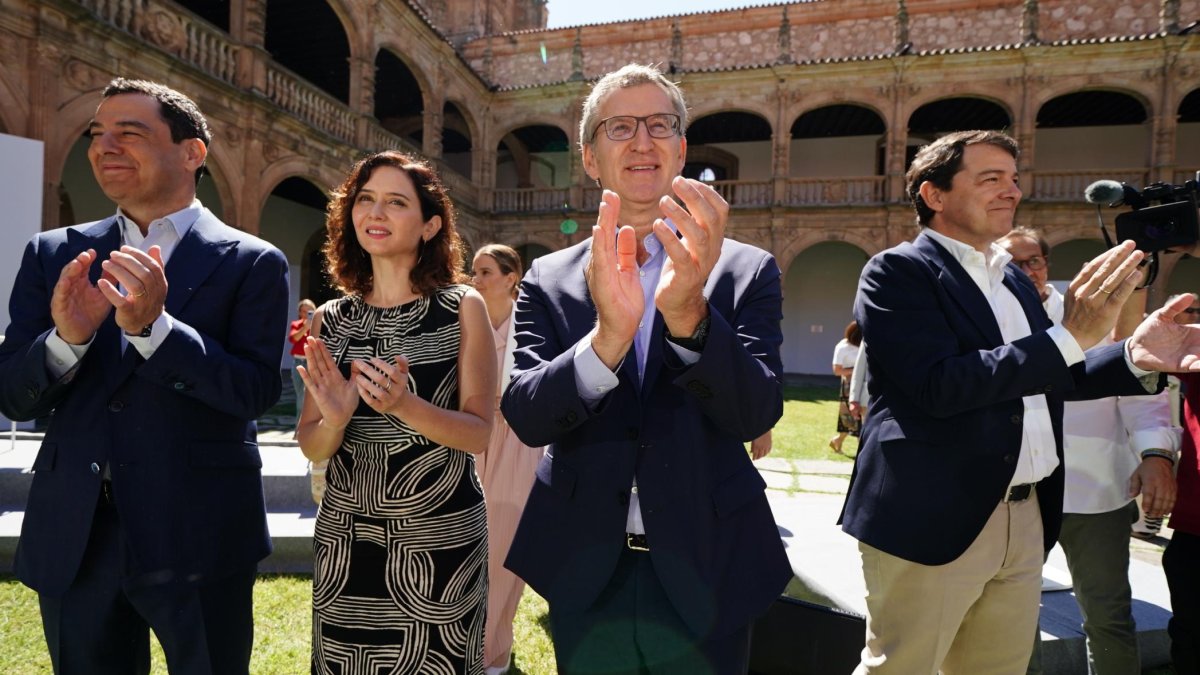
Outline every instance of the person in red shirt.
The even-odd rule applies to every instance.
[[[297,420],[303,407],[304,393],[304,385],[297,371],[296,366],[305,364],[304,347],[305,341],[309,334],[312,318],[316,309],[315,303],[309,299],[304,299],[299,302],[297,310],[297,318],[290,323],[288,338],[291,345],[290,353],[293,359],[292,380],[296,397],[296,414]]]
[[[1198,444],[1200,437],[1200,373],[1180,373],[1179,377],[1183,394],[1183,420],[1184,431],[1177,473],[1177,498],[1169,524],[1175,531],[1161,559],[1169,588],[1173,615],[1168,625],[1173,665],[1177,673],[1200,673],[1200,466]],[[1200,310],[1200,300],[1194,297],[1192,306],[1176,317],[1182,322],[1194,322]]]

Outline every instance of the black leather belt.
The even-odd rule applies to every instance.
[[[642,534],[626,533],[626,547],[631,550],[636,551],[647,552],[650,550],[648,546],[646,534]]]
[[[1036,487],[1037,483],[1029,483],[1012,486],[1009,490],[1004,501],[1012,503],[1025,501],[1032,495]]]

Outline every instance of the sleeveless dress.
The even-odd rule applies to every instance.
[[[392,416],[380,415],[361,400],[326,471],[327,488],[316,521],[314,542],[313,638],[312,673],[365,673],[444,675],[484,673],[482,656],[487,592],[487,543],[485,506],[472,454],[435,444]],[[351,360],[375,357],[391,362],[401,354],[410,360],[409,391],[447,410],[458,408],[459,306],[467,286],[449,286],[394,308],[372,307],[354,295],[327,305],[320,333],[345,377]]]

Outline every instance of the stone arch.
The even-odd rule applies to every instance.
[[[1077,199],[1085,185],[1098,170],[1123,170],[1114,178],[1136,184],[1145,182],[1144,168],[1149,167],[1153,148],[1151,133],[1152,110],[1147,100],[1136,93],[1111,87],[1068,90],[1041,103],[1036,110],[1035,152],[1037,169],[1042,175],[1035,174],[1034,196],[1043,199]],[[1072,180],[1071,172],[1082,174],[1080,178]]]
[[[459,97],[447,97],[442,105],[453,105],[463,119],[467,127],[468,135],[473,147],[477,148],[481,147],[483,133],[481,127],[479,119],[472,112],[471,106]]]
[[[790,120],[789,131],[801,117],[816,110],[838,106],[852,106],[865,109],[873,113],[883,122],[885,130],[889,127],[891,114],[890,101],[872,101],[865,97],[857,97],[849,98],[833,92],[827,92],[822,95],[804,99],[794,106],[785,111],[784,120]]]
[[[227,224],[237,226],[237,216],[240,212],[240,194],[231,187],[231,183],[240,172],[236,164],[241,158],[239,153],[235,155],[234,151],[226,149],[222,144],[215,144],[210,149],[205,163],[209,167],[203,180],[211,180],[221,201],[221,209],[219,214],[216,209],[210,209]]]
[[[884,236],[883,228],[873,228],[867,231],[862,228],[830,229],[819,227],[801,229],[799,235],[785,243],[781,249],[775,254],[782,273],[786,277],[790,268],[800,255],[812,247],[823,243],[832,242],[844,243],[859,249],[869,258],[889,247]]]
[[[493,175],[497,177],[497,188],[528,187],[563,188],[570,184],[570,171],[572,150],[570,136],[557,124],[536,124],[531,122],[514,128],[503,135],[495,146],[495,168]],[[516,171],[516,185],[501,185],[499,168],[506,162],[511,162]],[[534,184],[535,164],[550,172],[549,178],[543,174],[540,186]],[[556,146],[560,139],[563,144],[561,150]],[[541,145],[531,145],[531,141],[544,143]]]
[[[293,177],[303,179],[311,183],[327,195],[344,179],[345,175],[325,166],[316,164],[302,157],[293,155],[281,159],[263,168],[258,182],[262,189],[255,209],[261,211],[270,195],[283,181]]]
[[[1006,119],[1006,124],[1002,127],[1010,129],[1015,125],[1014,106],[1000,96],[984,93],[969,92],[948,94],[943,91],[931,94],[923,98],[916,97],[907,100],[902,113],[905,127],[909,130],[910,134],[914,133],[912,129],[913,117],[920,111],[936,104],[962,100],[981,101],[996,106]],[[978,125],[969,125],[963,128],[978,128]]]
[[[271,182],[263,180],[264,194],[258,209],[259,236],[276,245],[285,255],[291,268],[289,296],[293,307],[302,298],[315,296],[313,300],[326,300],[335,296],[319,289],[320,271],[324,267],[313,255],[313,251],[320,248],[320,244],[313,244],[314,238],[324,241],[325,201],[329,196],[328,190],[321,187],[311,174],[295,172]],[[314,263],[317,270],[317,276],[313,277]]]
[[[1122,82],[1118,79],[1113,82],[1102,85],[1081,85],[1077,82],[1069,80],[1058,82],[1058,86],[1051,86],[1044,90],[1039,89],[1031,102],[1035,117],[1048,102],[1071,94],[1090,92],[1106,92],[1128,96],[1138,102],[1146,112],[1147,119],[1152,118],[1155,113],[1153,102],[1156,98],[1157,94],[1148,87],[1144,90],[1132,82]]]
[[[8,81],[4,72],[0,70],[0,133],[7,133],[13,135],[22,135],[25,131],[29,114],[29,104],[28,96],[18,95],[16,87]]]
[[[1174,178],[1168,177],[1163,178],[1174,183],[1180,182],[1180,174],[1188,175],[1200,168],[1200,82],[1196,86],[1182,95],[1173,111],[1177,121],[1175,136],[1175,147],[1174,162],[1178,172]]]
[[[267,9],[264,25],[264,48],[271,54],[274,61],[286,67],[313,86],[342,103],[349,104],[353,88],[351,65],[360,44],[353,16],[340,0],[305,0],[305,5],[294,7],[298,0],[282,0],[266,0]],[[323,21],[326,16],[322,6],[337,18],[336,28]],[[314,38],[297,45],[304,30]]]
[[[515,121],[506,121],[501,125],[492,126],[495,142],[488,146],[498,146],[500,142],[510,134],[523,127],[544,126],[555,127],[564,133],[570,143],[571,137],[571,132],[563,123],[563,119],[547,115],[534,114]]]
[[[688,156],[682,173],[687,177],[708,180],[769,180],[773,174],[773,141],[776,132],[769,119],[751,110],[729,107],[695,115],[687,130]],[[716,148],[716,144],[734,144],[737,148]],[[704,152],[713,149],[719,150],[715,153]]]
[[[505,244],[518,250],[529,245],[537,245],[553,252],[561,249],[570,243],[564,243],[562,234],[553,234],[549,231],[536,231],[532,232],[515,229],[509,229],[504,238],[494,237],[493,241]],[[529,261],[522,260],[528,270]]]
[[[378,57],[380,52],[387,51],[404,65],[417,82],[421,92],[423,103],[428,93],[434,90],[431,79],[419,62],[408,54],[406,48],[396,43],[389,34],[389,39],[383,40],[376,47],[376,51],[370,56],[373,63]]]
[[[56,114],[56,124],[50,126],[45,140],[46,146],[46,170],[49,181],[55,183],[59,182],[65,162],[75,142],[86,131],[100,101],[103,87],[79,93],[61,104]]]
[[[737,105],[732,105],[718,100],[711,103],[702,103],[698,106],[689,108],[688,121],[688,129],[698,120],[717,114],[724,113],[739,113],[751,115],[761,118],[765,121],[773,134],[777,133],[773,123],[778,111],[767,102],[762,105],[761,109],[751,104],[747,101]]]
[[[886,172],[886,153],[887,122],[877,109],[863,104],[841,102],[810,108],[795,117],[788,129],[789,156],[788,177],[825,178],[832,176],[883,176]]]
[[[853,243],[831,239],[808,245],[790,260],[783,284],[783,340],[782,355],[785,372],[830,375],[831,355],[848,322],[853,319],[853,303],[862,267],[869,260],[865,250]]]

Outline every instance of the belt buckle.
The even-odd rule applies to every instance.
[[[1030,483],[1012,486],[1007,493],[1004,501],[1010,503],[1017,503],[1025,501],[1031,496],[1036,484]]]
[[[645,552],[649,552],[646,535],[642,534],[626,533],[626,546],[631,550]]]

